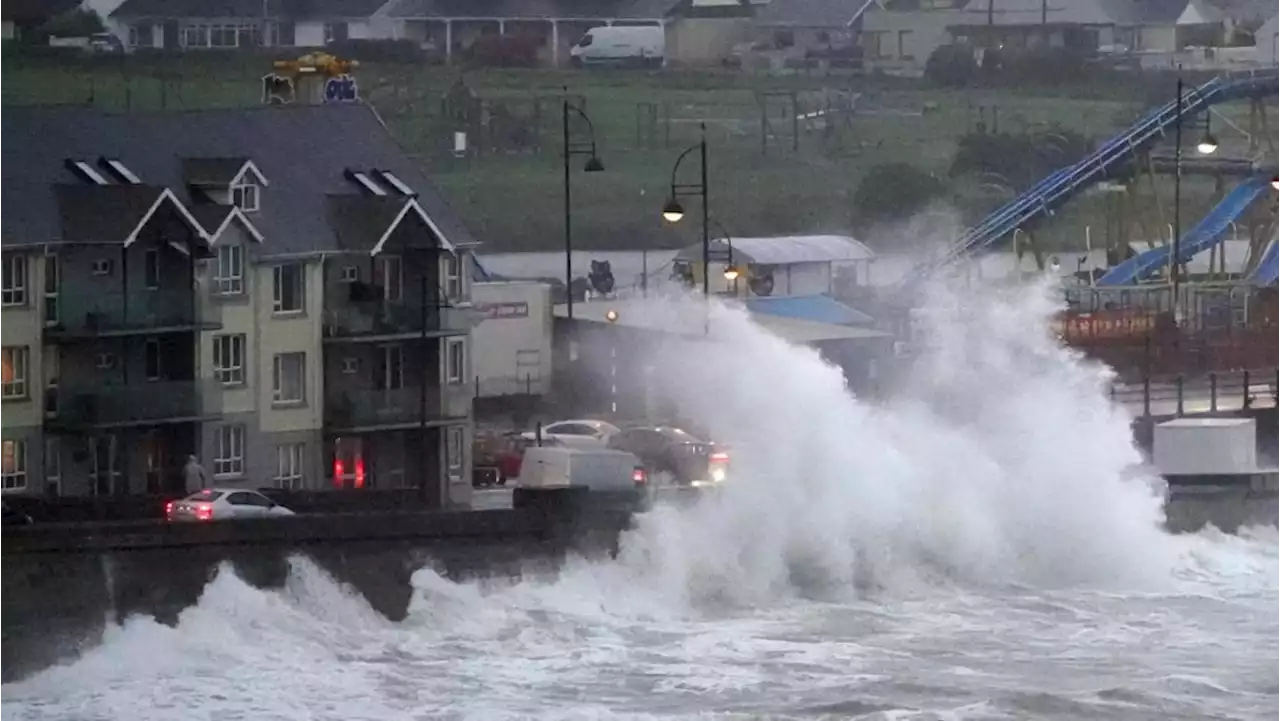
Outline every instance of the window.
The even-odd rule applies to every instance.
[[[214,335],[213,342],[213,364],[215,378],[224,385],[238,385],[245,383],[244,367],[245,345],[245,335],[241,334]]]
[[[53,254],[45,255],[44,302],[44,321],[46,325],[55,325],[59,322],[58,303],[60,278],[58,257]]]
[[[145,33],[148,41],[150,38],[150,26],[129,25],[127,28],[127,43],[128,47],[135,48],[144,46],[143,38]],[[150,46],[151,42],[146,42],[145,45]]]
[[[464,382],[465,366],[465,341],[458,339],[449,339],[447,343],[447,364],[446,373],[448,384],[458,384]]]
[[[25,441],[17,440],[5,440],[0,443],[0,478],[3,491],[16,491],[25,490],[27,483],[27,471]]]
[[[97,369],[104,370],[109,370],[115,368],[116,362],[116,358],[114,354],[109,352],[100,352],[95,357],[95,365]]]
[[[2,392],[0,396],[6,399],[25,399],[28,394],[28,357],[29,349],[25,346],[9,346],[3,348],[0,360],[2,367]]]
[[[92,274],[96,276],[101,276],[112,275],[114,268],[114,262],[110,259],[98,259],[92,262]]]
[[[275,313],[301,313],[304,308],[304,281],[303,266],[299,264],[277,265],[273,270],[273,308]]]
[[[341,360],[340,367],[341,373],[347,375],[358,373],[359,369],[359,358],[347,357]]]
[[[905,60],[909,60],[913,59],[913,55],[911,51],[911,39],[912,31],[908,30],[898,31],[897,40],[897,53],[899,58]]]
[[[456,426],[450,426],[447,432],[447,446],[446,450],[447,464],[450,471],[450,476],[454,478],[458,476],[463,465],[463,438],[464,428]]]
[[[42,356],[45,363],[45,375],[44,412],[47,417],[56,417],[58,411],[59,399],[60,354],[57,346],[47,347]]]
[[[445,296],[449,299],[458,299],[462,294],[462,279],[460,269],[460,260],[458,256],[448,252],[444,257]]]
[[[238,37],[238,26],[232,25],[214,25],[209,27],[209,46],[215,48],[232,48],[237,47]]]
[[[259,190],[258,186],[252,183],[244,183],[232,187],[232,203],[238,208],[246,213],[255,212],[259,209]]]
[[[378,258],[376,267],[377,275],[374,283],[382,285],[384,300],[391,302],[400,302],[403,298],[403,278],[401,257],[383,255]]]
[[[387,345],[381,347],[382,356],[379,363],[375,368],[375,387],[382,390],[396,390],[404,387],[404,373],[403,348],[398,345]]]
[[[61,448],[60,439],[56,436],[49,436],[45,440],[43,464],[44,470],[46,492],[55,496],[60,494],[61,470]]]
[[[159,251],[155,249],[150,249],[145,252],[144,259],[144,286],[148,289],[158,289],[160,285],[160,260]]]
[[[276,461],[275,484],[277,488],[293,490],[303,489],[304,485],[303,459],[304,455],[304,444],[285,444],[276,447]]]
[[[203,25],[187,25],[182,28],[181,44],[185,47],[198,48],[209,47],[209,36],[208,27]]]
[[[234,244],[219,247],[217,253],[215,277],[215,293],[219,295],[238,295],[244,291],[244,258],[242,245]]]
[[[296,352],[275,355],[273,371],[273,404],[299,404],[305,402],[305,353]]]
[[[0,301],[5,306],[18,306],[25,305],[27,301],[27,257],[22,255],[10,255],[3,259],[3,272],[2,291],[0,291]]]
[[[340,272],[340,282],[354,282],[358,281],[360,277],[359,268],[356,266],[344,266]]]
[[[336,42],[345,42],[348,38],[348,27],[346,22],[338,22],[336,23],[325,23],[324,28],[324,40],[325,44]]]
[[[160,380],[162,376],[161,365],[161,355],[160,342],[156,339],[147,339],[144,344],[144,356],[145,376],[148,381],[155,381]]]
[[[243,425],[224,425],[216,428],[214,457],[213,464],[215,477],[237,476],[244,474],[244,442],[245,430]]]

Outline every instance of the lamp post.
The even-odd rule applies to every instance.
[[[1181,326],[1182,312],[1180,304],[1181,265],[1181,197],[1182,159],[1182,129],[1184,98],[1184,83],[1180,74],[1180,66],[1176,86],[1175,143],[1174,162],[1174,200],[1172,237],[1172,250],[1170,262],[1171,302],[1173,308],[1175,323]],[[1197,145],[1197,151],[1202,155],[1211,155],[1218,150],[1218,142],[1211,133],[1209,116],[1206,112],[1205,134]]]
[[[700,196],[702,200],[702,216],[703,294],[706,298],[709,294],[709,274],[710,250],[708,196],[708,177],[706,131],[705,123],[700,123],[701,137],[699,143],[686,149],[677,159],[673,167],[669,198],[662,210],[662,217],[670,223],[677,223],[685,216],[685,210],[677,198],[687,196]],[[695,150],[699,152],[700,160],[700,181],[696,184],[681,184],[676,182],[676,177],[682,161]]]
[[[571,181],[570,161],[574,155],[586,155],[588,159],[583,168],[584,172],[599,172],[605,170],[597,154],[594,126],[585,112],[579,107],[570,103],[567,85],[563,88],[562,111],[563,161],[565,279],[566,291],[567,317],[571,320],[573,316],[572,262]],[[569,124],[571,111],[577,114],[586,122],[590,136],[589,144],[583,143],[575,144],[571,141]]]
[[[741,273],[734,263],[733,239],[731,234],[719,220],[711,217],[710,222],[714,224],[722,235],[728,247],[728,261],[722,276],[728,281],[733,282],[733,290],[735,297],[737,294],[737,279],[740,277]]]

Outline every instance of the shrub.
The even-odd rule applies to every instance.
[[[38,32],[44,36],[67,37],[86,37],[99,33],[106,32],[101,19],[97,13],[91,10],[78,8],[56,15],[41,26]]]
[[[514,35],[484,35],[479,38],[467,49],[466,58],[469,64],[479,67],[528,68],[538,65],[538,53],[543,43],[542,38],[531,34],[516,34]]]
[[[411,63],[421,61],[425,56],[420,47],[411,40],[399,39],[351,39],[343,41],[330,42],[323,50],[343,59],[351,59],[366,62]]]
[[[945,186],[941,180],[906,163],[894,162],[877,165],[871,168],[861,181],[853,197],[854,207],[861,221],[871,223],[905,219],[923,209],[928,203],[944,194]]]
[[[936,86],[945,87],[962,87],[972,82],[978,71],[972,47],[966,44],[952,44],[941,46],[934,50],[927,60],[924,72],[925,81]]]

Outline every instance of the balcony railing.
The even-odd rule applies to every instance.
[[[66,385],[47,391],[45,407],[50,422],[65,427],[86,427],[121,424],[175,422],[217,415],[221,410],[221,387],[211,381],[163,381],[158,382],[142,382],[125,385],[96,385],[85,383]]]
[[[70,289],[64,289],[55,297],[46,298],[45,318],[47,333],[54,335],[77,336],[97,336],[172,329],[217,328],[216,318],[202,318],[198,307],[196,294],[190,289],[180,289],[132,290],[125,292],[98,292]]]
[[[413,302],[397,303],[377,301],[354,303],[325,310],[324,336],[328,338],[356,339],[362,337],[394,336],[426,333],[433,335],[456,333],[465,333],[469,327],[465,311],[457,308],[428,306],[425,311]]]
[[[360,428],[416,424],[426,422],[466,418],[469,414],[471,404],[472,388],[467,384],[425,388],[425,420],[423,414],[423,388],[356,390],[332,390],[326,399],[325,424],[332,428]]]

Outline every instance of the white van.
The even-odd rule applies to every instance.
[[[662,67],[665,51],[665,40],[664,29],[659,26],[606,26],[591,28],[570,50],[572,66],[579,67],[608,64],[619,65],[634,65],[646,67]]]
[[[519,488],[561,488],[570,486],[585,487],[595,491],[632,490],[646,486],[646,476],[640,461],[634,454],[607,448],[586,448],[536,446],[526,449],[521,466]]]

